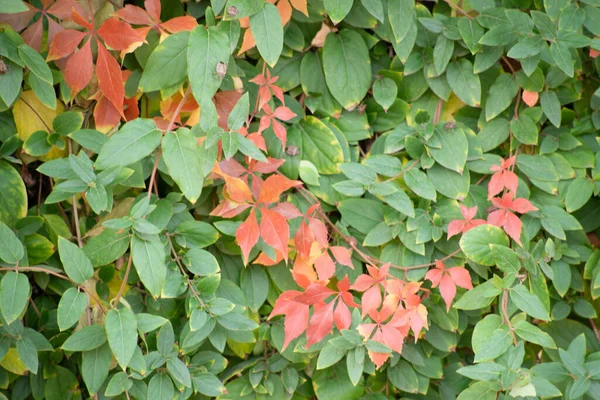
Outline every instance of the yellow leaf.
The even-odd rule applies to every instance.
[[[8,371],[17,375],[24,375],[27,369],[20,359],[16,348],[10,348],[4,358],[0,362],[0,366]]]
[[[41,103],[32,91],[24,91],[16,102],[13,108],[13,114],[15,123],[20,140],[25,142],[30,135],[37,131],[43,131],[50,132],[52,128],[52,122],[57,115],[64,111],[64,106],[61,101],[57,101],[57,106],[55,111]],[[54,146],[47,154],[39,158],[43,161],[46,161],[57,158],[65,157],[67,153],[66,149],[62,150]]]

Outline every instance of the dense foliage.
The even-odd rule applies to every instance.
[[[444,0],[439,2],[406,0],[208,0],[190,2],[147,0],[124,5],[118,0],[0,0],[0,399],[205,399],[427,399],[600,398],[600,334],[596,327],[600,293],[600,199],[600,77],[600,2],[596,0]]]

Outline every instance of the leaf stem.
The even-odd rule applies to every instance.
[[[126,269],[125,274],[118,293],[114,301],[115,307],[117,306],[123,293],[127,282],[131,267],[132,263],[132,254],[130,251],[130,253]]]
[[[502,312],[506,325],[508,326],[512,336],[514,345],[517,346],[517,339],[515,335],[514,328],[511,323],[508,314],[508,309],[507,311],[508,303],[508,289],[505,289],[503,293],[502,304],[501,303]]]

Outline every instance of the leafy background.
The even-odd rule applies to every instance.
[[[445,0],[440,2],[404,0],[277,0],[146,1],[0,0],[0,398],[243,399],[425,399],[600,398],[600,334],[597,329],[600,288],[599,212],[600,130],[600,3],[596,0]]]

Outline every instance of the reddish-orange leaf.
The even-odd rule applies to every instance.
[[[73,93],[76,94],[86,87],[93,75],[94,68],[90,43],[89,39],[83,46],[82,48],[77,51],[67,60],[64,72],[64,77],[67,84]]]
[[[262,216],[260,226],[260,235],[265,242],[283,255],[284,259],[287,261],[288,252],[287,245],[290,236],[288,223],[283,216],[275,212],[265,208],[260,209]]]
[[[308,17],[307,0],[290,0],[291,5],[296,9],[301,12]]]
[[[228,117],[231,112],[233,108],[237,103],[240,98],[241,98],[242,94],[234,90],[225,91],[217,92],[214,96],[213,101],[215,105],[219,119],[218,120],[219,127],[223,129],[228,129],[227,125]]]
[[[290,342],[302,334],[308,328],[309,310],[309,306],[298,302],[296,300],[298,296],[302,295],[302,292],[290,290],[283,293],[279,296],[271,313],[268,318],[269,320],[275,316],[280,315],[285,315],[284,330],[285,338],[283,348],[284,349],[288,346]]]
[[[347,266],[351,268],[354,268],[353,264],[351,260],[351,256],[350,251],[346,248],[342,246],[331,246],[330,249],[332,252],[337,262],[343,265]]]
[[[262,186],[260,196],[258,199],[258,203],[273,203],[278,202],[280,197],[282,193],[293,187],[300,186],[302,183],[299,181],[291,180],[286,177],[282,175],[272,175],[267,178]]]
[[[351,313],[347,305],[343,301],[339,301],[335,309],[334,314],[334,321],[336,326],[339,331],[347,329],[351,326],[352,318]]]
[[[43,35],[43,18],[41,18],[35,22],[26,29],[21,35],[26,44],[33,48],[40,53],[42,43]],[[48,42],[51,43],[52,36],[49,31]],[[49,18],[48,20],[54,22],[54,26],[57,25],[55,21]],[[52,25],[49,25],[49,29]]]
[[[319,280],[326,281],[330,279],[335,273],[335,264],[331,258],[328,253],[324,253],[315,260],[315,268],[318,275]]]
[[[241,179],[237,178],[229,177],[225,175],[226,187],[226,191],[228,196],[234,201],[238,203],[244,203],[253,201],[252,195],[246,183]]]
[[[144,39],[139,36],[138,32],[127,23],[117,18],[108,18],[98,30],[98,34],[104,41],[107,46],[115,50],[124,51],[128,53],[133,51],[144,43]]]
[[[254,210],[252,210],[249,215],[247,219],[239,226],[236,232],[236,238],[239,245],[242,251],[243,258],[244,264],[247,264],[250,252],[254,246],[258,242],[259,236],[259,227]]]
[[[160,0],[145,0],[144,3],[145,8],[150,16],[154,19],[155,23],[160,21],[161,9],[161,4]]]
[[[382,298],[381,291],[378,284],[376,284],[370,288],[363,293],[362,300],[362,316],[369,314],[374,311],[380,306],[382,302]]]
[[[595,58],[599,56],[600,55],[600,51],[593,49],[590,48],[589,55],[591,58]]]
[[[119,113],[109,100],[105,96],[101,96],[96,105],[93,112],[95,125],[96,129],[102,132],[108,132],[119,123],[121,117]]]
[[[455,235],[459,233],[464,233],[471,229],[475,227],[486,223],[486,221],[482,219],[473,219],[477,212],[477,206],[468,209],[465,205],[460,205],[461,212],[463,216],[464,220],[454,220],[449,223],[448,228],[448,239]]]
[[[292,8],[288,0],[280,0],[277,4],[277,8],[281,17],[282,24],[284,27],[291,18],[292,12]]]
[[[138,25],[152,25],[153,21],[145,10],[139,7],[132,5],[127,4],[116,12],[115,13],[116,16],[131,24]]]
[[[99,87],[103,94],[116,108],[120,115],[124,115],[123,110],[124,98],[125,94],[124,87],[122,80],[121,69],[119,65],[106,48],[98,41],[98,56],[96,66],[96,75],[97,73]]]
[[[296,301],[309,305],[314,305],[322,302],[335,293],[335,292],[330,289],[322,283],[312,283],[307,287],[305,292],[296,298]]]
[[[309,256],[312,244],[315,240],[313,232],[309,228],[305,221],[302,222],[295,235],[294,240],[295,245],[297,250],[302,256],[307,257]]]
[[[74,22],[90,31],[94,31],[94,24],[88,20],[89,19],[85,17],[81,14],[83,14],[86,12],[81,13],[80,11],[84,11],[82,10],[78,11],[78,10],[74,8],[71,12],[71,17]]]
[[[320,341],[331,332],[333,326],[333,322],[334,301],[320,306],[316,306],[312,317],[310,320],[306,335],[307,339],[307,348]]]
[[[165,22],[161,24],[161,27],[171,33],[175,33],[183,31],[190,31],[194,29],[198,25],[196,19],[191,16],[182,16],[180,17],[176,17]]]
[[[47,61],[57,60],[68,56],[73,53],[81,42],[89,33],[72,30],[64,30],[59,32],[55,35],[55,39],[50,46],[49,53],[47,57]]]

